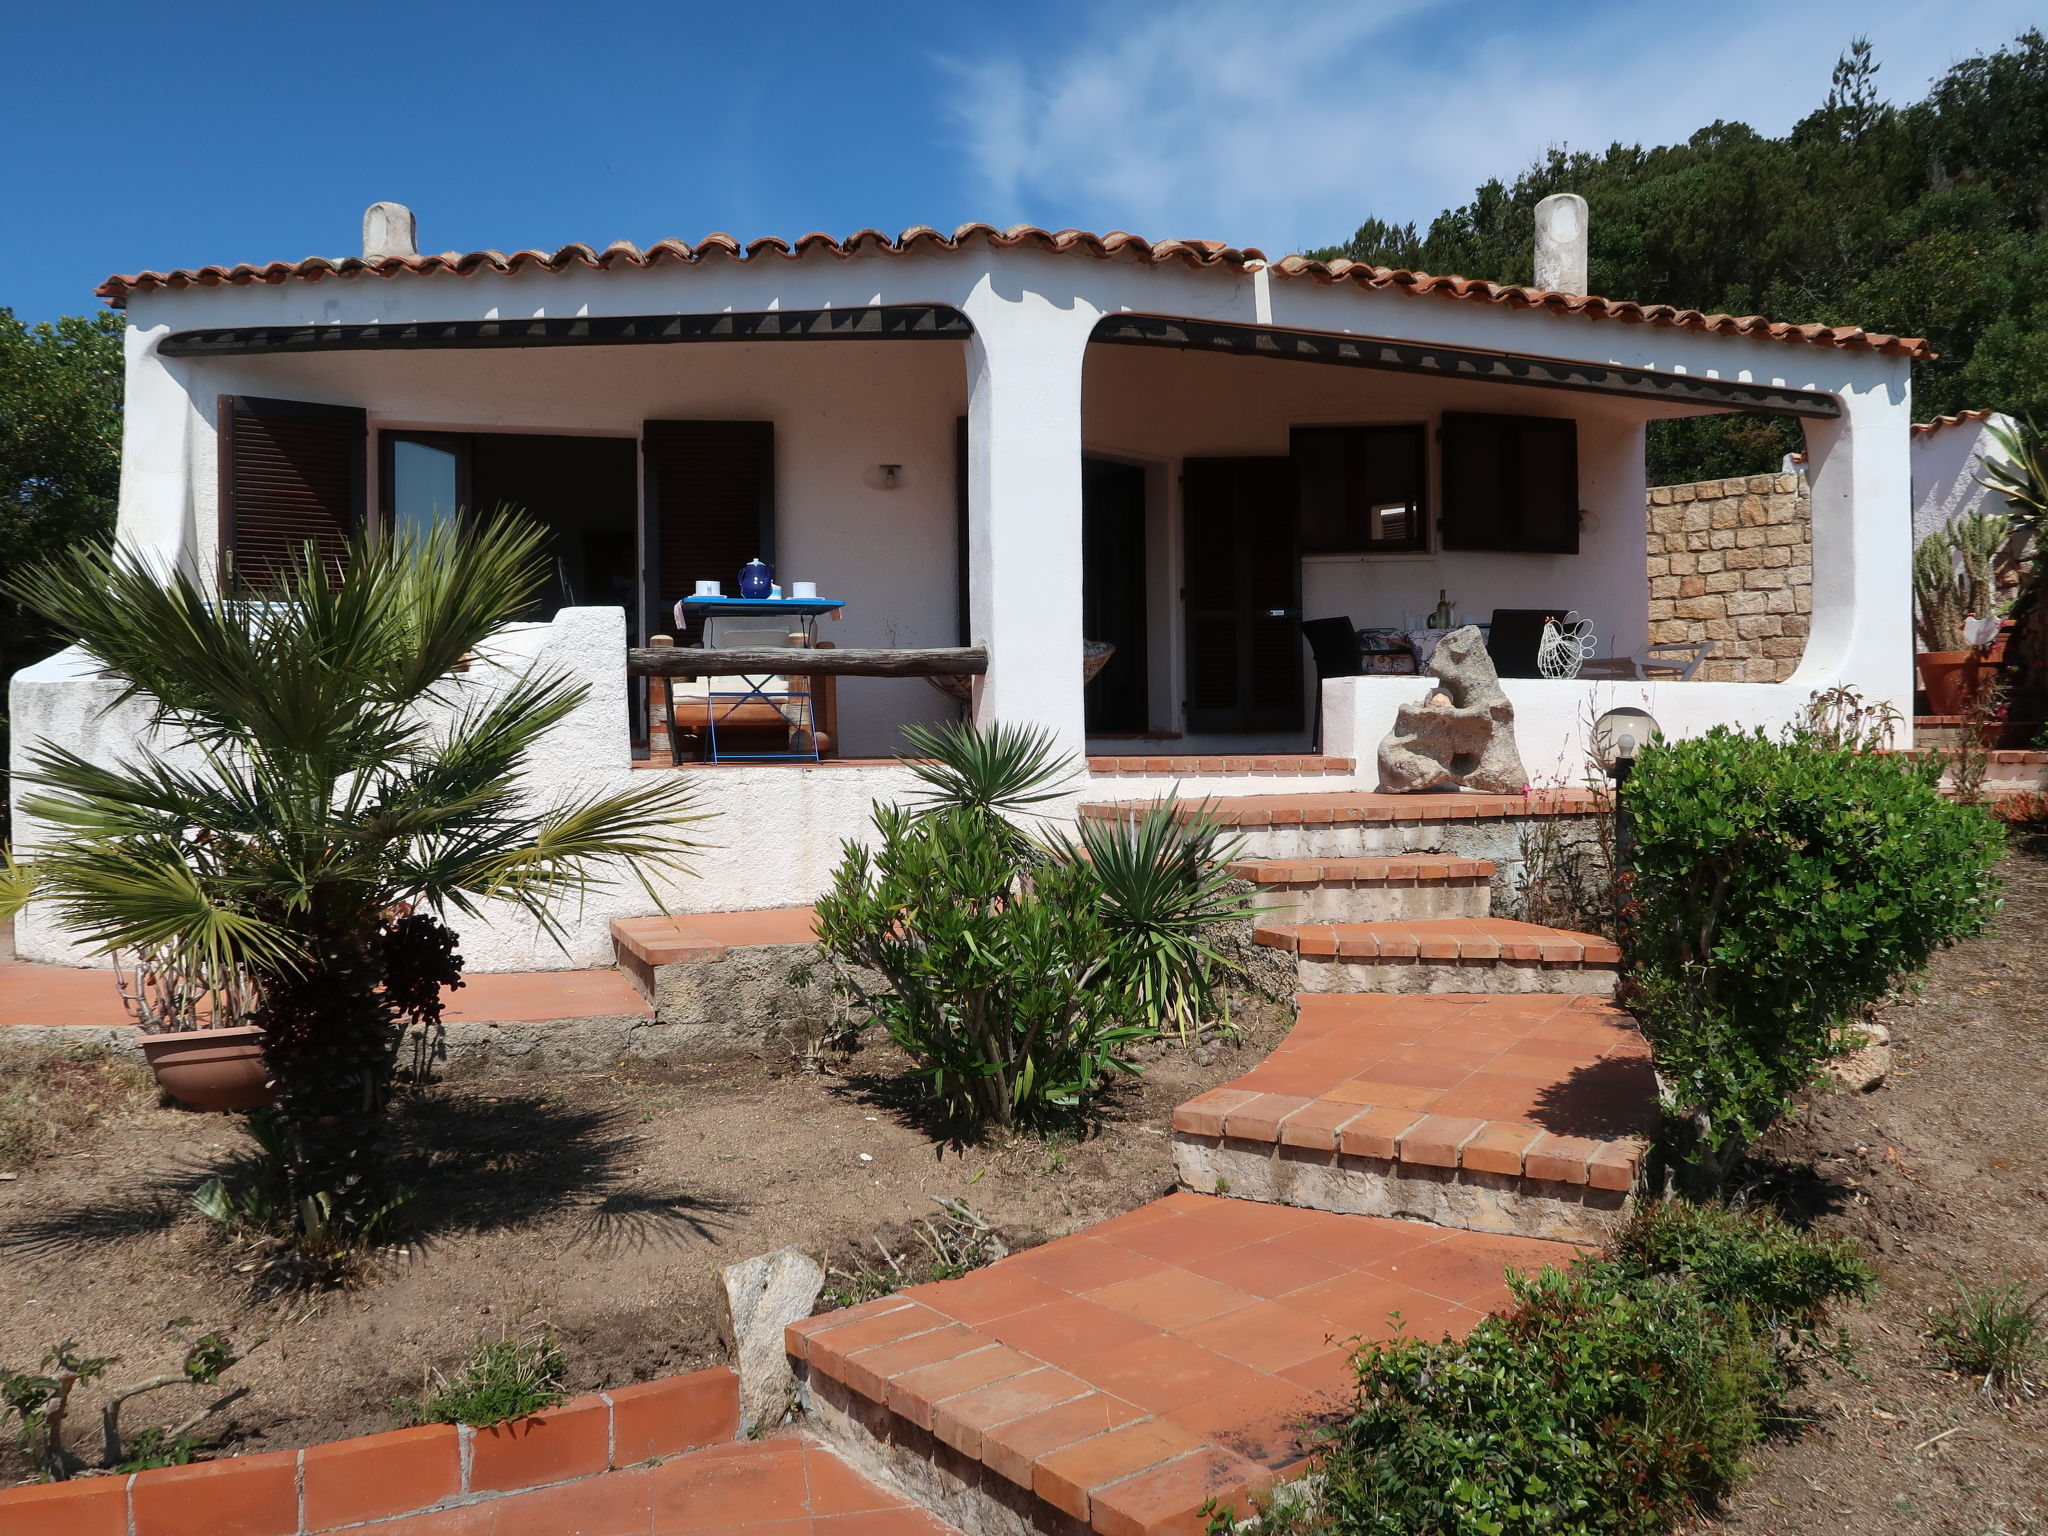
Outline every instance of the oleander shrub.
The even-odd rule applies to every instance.
[[[842,963],[880,975],[885,985],[860,999],[895,1044],[910,1056],[930,1098],[947,1120],[962,1126],[1056,1123],[1079,1109],[1115,1074],[1136,1071],[1129,1051],[1157,1031],[1126,1021],[1136,1009],[1129,989],[1111,962],[1112,938],[1103,916],[1101,882],[1084,862],[1055,859],[1020,861],[1002,822],[972,809],[949,808],[922,815],[882,805],[874,812],[881,841],[872,852],[851,843],[816,911],[819,942]]]
[[[1626,998],[1650,1037],[1673,1132],[1671,1149],[1708,1183],[1808,1085],[1825,1062],[1857,1045],[1853,1022],[1941,947],[1979,930],[1996,909],[1993,867],[2003,843],[1996,821],[1977,808],[1950,803],[1937,792],[1939,764],[1856,750],[1807,731],[1782,740],[1720,727],[1699,738],[1655,745],[1641,755],[1622,795],[1632,826],[1632,920],[1624,934]]]
[[[875,806],[876,847],[849,842],[828,893],[816,904],[819,943],[864,1017],[853,1033],[877,1022],[910,1057],[932,1103],[956,1127],[1028,1125],[1044,1130],[1071,1121],[1108,1082],[1138,1070],[1132,1051],[1168,1030],[1192,1038],[1217,1000],[1216,974],[1229,964],[1205,935],[1248,913],[1225,868],[1235,848],[1212,818],[1168,800],[1131,819],[1084,824],[1078,842],[1046,824],[1047,810],[1078,772],[1035,727],[959,725],[906,730],[916,757],[904,760],[920,782],[904,806]]]
[[[1454,1344],[1404,1337],[1363,1347],[1355,1356],[1356,1394],[1348,1417],[1323,1433],[1320,1473],[1301,1494],[1280,1496],[1254,1523],[1261,1536],[1600,1536],[1665,1531],[1680,1516],[1712,1504],[1741,1474],[1744,1454],[1769,1430],[1776,1400],[1795,1378],[1830,1301],[1868,1295],[1871,1273],[1845,1244],[1806,1237],[1773,1220],[1673,1204],[1649,1209],[1635,1219],[1610,1256],[1509,1279],[1514,1303]]]

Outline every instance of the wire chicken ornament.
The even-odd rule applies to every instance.
[[[1537,663],[1540,674],[1545,678],[1568,679],[1577,677],[1584,661],[1595,654],[1598,641],[1592,621],[1582,618],[1574,611],[1568,611],[1562,621],[1546,620],[1538,650]]]

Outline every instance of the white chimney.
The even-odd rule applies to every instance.
[[[376,202],[367,209],[363,217],[362,255],[365,260],[383,257],[412,257],[418,254],[415,216],[407,206],[393,202]]]
[[[1587,292],[1588,250],[1588,206],[1584,198],[1574,193],[1556,193],[1542,200],[1535,208],[1534,285],[1537,289],[1581,295]]]

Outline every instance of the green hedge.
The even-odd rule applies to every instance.
[[[1821,1340],[1828,1302],[1870,1294],[1872,1273],[1848,1244],[1801,1234],[1774,1217],[1675,1203],[1651,1207],[1632,1220],[1609,1256],[1510,1280],[1515,1300],[1509,1312],[1485,1319],[1459,1344],[1406,1338],[1366,1347],[1356,1356],[1357,1396],[1349,1417],[1327,1434],[1318,1476],[1304,1485],[1309,1497],[1283,1493],[1255,1524],[1262,1536],[1599,1536],[1664,1531],[1681,1514],[1712,1503],[1739,1476],[1744,1452],[1764,1436],[1776,1400]]]
[[[1831,1057],[1856,1043],[1847,1026],[1942,946],[1979,930],[1996,908],[1993,866],[2003,847],[1999,827],[1984,811],[1947,801],[1937,791],[1940,764],[1828,745],[1809,736],[1779,741],[1722,727],[1700,738],[1655,746],[1640,757],[1622,799],[1633,826],[1631,910],[1625,933],[1626,1001],[1645,1026],[1673,1110],[1688,1118],[1706,1148],[1725,1148],[1756,1136]]]

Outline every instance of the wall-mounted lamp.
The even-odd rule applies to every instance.
[[[882,488],[892,490],[898,487],[901,465],[892,463],[879,465],[882,478]]]

